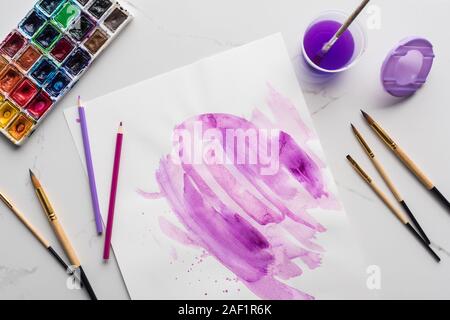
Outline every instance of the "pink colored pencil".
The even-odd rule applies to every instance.
[[[123,125],[121,121],[118,131],[116,141],[116,147],[114,159],[114,163],[112,177],[110,196],[108,215],[105,238],[103,258],[105,260],[109,260],[110,254],[111,242],[113,226],[116,197],[117,192],[118,180],[120,168],[120,163],[122,146],[123,138]]]

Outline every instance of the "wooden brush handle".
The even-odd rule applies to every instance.
[[[11,209],[12,211],[17,217],[26,227],[33,235],[45,248],[49,248],[50,246],[49,242],[45,239],[35,227],[26,219],[24,215],[19,212],[18,210],[13,207]]]
[[[392,202],[388,199],[381,189],[373,183],[370,184],[371,187],[378,196],[392,212],[403,224],[407,224],[408,220],[404,214],[394,206]]]
[[[365,172],[349,154],[347,158],[355,170],[372,189],[377,195],[385,204],[395,215],[403,224],[407,224],[408,220],[405,215],[401,211],[396,208],[383,192]]]
[[[364,0],[352,14],[344,23],[335,35],[336,38],[339,38],[348,28],[362,11],[369,2],[371,0]]]
[[[401,160],[414,174],[427,189],[430,190],[434,188],[434,184],[421,170],[409,157],[404,151],[403,149],[398,146],[394,149],[394,151]]]
[[[54,231],[67,256],[68,257],[70,262],[73,266],[78,267],[80,266],[80,262],[64,230],[58,220],[57,219],[50,222]]]
[[[371,159],[374,165],[388,187],[391,191],[398,202],[404,201],[398,190],[391,179],[388,175],[384,168],[381,164],[376,157],[371,158]]]

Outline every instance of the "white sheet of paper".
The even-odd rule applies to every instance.
[[[191,65],[120,90],[86,103],[86,109],[94,164],[103,219],[106,223],[116,133],[119,122],[124,121],[125,134],[113,236],[113,248],[127,287],[132,299],[254,299],[258,297],[236,278],[235,274],[202,249],[186,246],[170,238],[162,231],[158,220],[162,217],[183,228],[165,199],[146,199],[136,191],[158,192],[159,188],[155,176],[161,158],[171,152],[173,127],[192,116],[207,113],[228,113],[249,119],[256,107],[265,111],[268,83],[296,105],[302,119],[309,128],[313,129],[313,124],[293,70],[281,35],[277,34],[249,44],[203,60]],[[313,215],[328,231],[319,235],[315,241],[326,249],[321,266],[313,271],[301,265],[304,274],[284,282],[319,299],[340,299],[369,297],[370,293],[366,286],[366,266],[343,209],[330,211],[316,209]],[[84,153],[76,108],[66,110],[66,118],[81,159],[84,164]],[[327,189],[337,196],[337,190],[329,170],[325,168]],[[318,156],[325,161],[318,138],[311,147]]]

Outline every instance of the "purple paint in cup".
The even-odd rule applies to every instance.
[[[348,14],[335,11],[331,11],[322,14],[311,23],[308,27],[303,38],[302,47],[303,57],[312,68],[318,71],[326,73],[338,73],[346,70],[353,66],[359,59],[366,49],[366,37],[363,29],[358,21],[354,21],[351,25],[338,40],[328,53],[319,59],[319,54],[323,46],[331,39],[348,17]]]

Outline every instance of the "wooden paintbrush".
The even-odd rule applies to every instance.
[[[39,181],[31,170],[29,170],[31,179],[37,196],[50,223],[52,228],[65,252],[68,257],[70,262],[75,269],[80,271],[81,280],[82,284],[86,287],[87,292],[92,300],[98,300],[83,269],[74,249],[71,244],[45,192],[42,186]]]
[[[372,189],[377,195],[391,211],[399,220],[414,236],[422,245],[432,256],[437,262],[440,262],[440,258],[420,235],[411,225],[408,221],[406,216],[401,211],[397,209],[394,205],[387,197],[379,187],[375,184],[373,180],[359,165],[350,155],[347,155],[347,158],[351,165],[354,169],[361,177]]]
[[[321,50],[317,55],[318,60],[322,59],[324,55],[326,55],[342,35],[350,26],[370,1],[371,0],[363,0],[362,2],[348,18],[339,29],[335,34],[329,41],[325,43]]]
[[[404,209],[413,223],[413,224],[426,242],[429,244],[431,243],[429,239],[423,230],[410,209],[409,208],[398,190],[382,165],[378,160],[374,153],[365,140],[361,134],[352,123],[351,127],[357,139],[360,143],[364,150],[380,175],[396,199],[401,205]]]
[[[381,126],[374,121],[372,117],[362,110],[361,111],[364,117],[370,126],[377,134],[381,139],[394,153],[404,164],[418,179],[426,188],[430,191],[450,210],[450,203],[444,196],[436,187],[434,184],[421,170],[409,157],[405,152],[387,133]]]
[[[44,237],[28,220],[13,204],[7,197],[0,193],[0,200],[4,202],[4,203],[15,215],[22,223],[31,233],[48,251],[57,261],[64,269],[67,272],[69,272],[69,267],[66,263],[57,253],[51,246],[48,240],[47,241]]]

